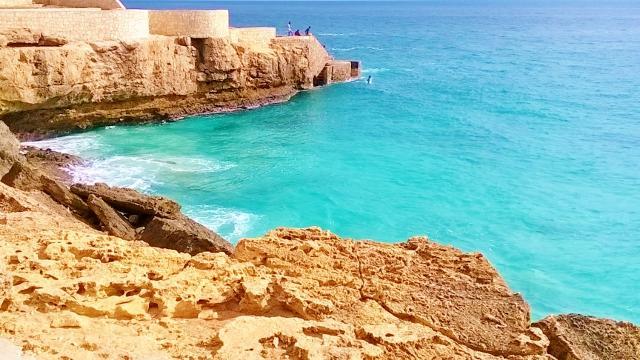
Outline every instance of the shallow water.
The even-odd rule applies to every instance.
[[[93,161],[91,167],[74,169],[77,180],[100,180],[169,196],[182,202],[187,213],[231,239],[259,235],[276,226],[321,226],[344,236],[395,242],[419,233],[466,250],[483,251],[504,276],[512,288],[523,293],[538,318],[550,313],[579,312],[640,322],[640,5],[636,2],[571,2],[557,3],[505,2],[323,3],[215,3],[216,7],[231,8],[233,25],[282,25],[290,20],[303,30],[309,23],[318,37],[338,58],[361,59],[374,84],[359,81],[302,93],[286,104],[231,114],[193,117],[181,122],[147,126],[112,127],[55,139],[39,144],[85,156]],[[135,7],[211,7],[207,2],[126,2]]]

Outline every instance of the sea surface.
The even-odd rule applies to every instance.
[[[337,58],[362,60],[365,77],[372,76],[372,84],[356,81],[301,93],[288,103],[223,115],[194,116],[184,121],[156,125],[109,127],[42,142],[44,146],[81,155],[92,162],[90,166],[72,169],[77,181],[104,181],[178,199],[187,213],[234,242],[243,237],[258,236],[277,226],[322,226],[343,236],[397,242],[421,233],[439,242],[486,254],[514,290],[524,293],[536,319],[551,313],[577,312],[640,322],[640,1],[564,1],[283,2],[128,1],[124,3],[135,8],[229,8],[233,26],[277,26],[282,33],[288,21],[303,31],[307,26]]]

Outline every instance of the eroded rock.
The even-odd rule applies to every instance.
[[[540,329],[528,323],[528,308],[519,296],[513,293],[483,256],[464,253],[419,237],[396,245],[344,239],[322,229],[277,229],[260,238],[242,240],[235,255],[207,252],[191,255],[105,235],[68,216],[60,216],[38,200],[35,192],[23,192],[0,183],[0,268],[0,298],[11,299],[0,310],[0,334],[39,359],[77,358],[206,359],[419,359],[548,360],[555,352],[557,337],[566,340],[575,355],[588,350],[586,359],[633,358],[638,328],[599,320],[558,321],[561,331],[549,332],[552,345]]]
[[[27,191],[34,190],[42,190],[43,186],[40,180],[42,174],[38,169],[33,167],[23,160],[17,160],[6,174],[2,177],[1,181],[10,186],[18,189]]]
[[[92,194],[88,196],[87,204],[92,211],[97,217],[105,229],[110,235],[119,237],[126,240],[135,240],[136,236],[136,231],[121,214],[116,211],[100,198]]]
[[[47,176],[42,176],[40,180],[42,184],[44,192],[50,195],[55,200],[61,204],[71,209],[84,218],[90,218],[93,213],[84,200],[77,195],[71,192],[69,188],[60,182]]]
[[[592,317],[575,314],[550,316],[533,325],[540,328],[549,339],[550,344],[547,352],[559,360],[640,359],[640,328],[630,323]]]
[[[163,248],[175,250],[193,255],[203,252],[223,252],[229,254],[233,252],[233,246],[214,232],[183,215],[174,219],[169,219],[158,217],[154,217],[146,226],[140,236],[140,239],[153,246]]]
[[[163,197],[146,195],[131,189],[126,188],[110,187],[103,183],[98,183],[94,185],[76,184],[70,187],[72,192],[85,199],[92,195],[99,197],[111,206],[120,211],[135,214],[155,215],[167,218],[178,218],[180,215],[180,205],[173,201]]]
[[[6,175],[10,170],[18,159],[20,154],[19,153],[20,144],[17,139],[9,129],[4,122],[0,121],[0,178]]]

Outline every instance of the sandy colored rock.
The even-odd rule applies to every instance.
[[[41,190],[43,186],[40,180],[42,174],[38,169],[33,167],[26,162],[26,160],[19,160],[14,162],[13,166],[10,169],[1,179],[2,182],[12,187],[27,191],[34,190]]]
[[[52,318],[50,323],[50,327],[55,328],[79,328],[87,325],[83,319],[74,313],[68,312],[64,312],[59,314],[55,314]]]
[[[0,47],[0,118],[23,138],[38,138],[60,132],[118,123],[135,123],[179,118],[188,114],[220,112],[263,105],[287,100],[299,90],[312,87],[314,77],[318,75],[331,56],[314,37],[275,38],[268,45],[233,44],[227,39],[199,39],[187,42],[181,37],[154,36],[133,42],[103,41],[89,43],[77,42],[64,44],[64,39],[41,38],[34,35],[32,46]],[[56,46],[38,46],[39,41]],[[31,39],[30,35],[21,38]]]
[[[592,317],[574,314],[550,316],[533,325],[541,328],[550,341],[548,352],[559,360],[577,360],[640,359],[640,328],[630,323]]]
[[[57,202],[69,208],[81,216],[85,218],[91,217],[93,213],[84,200],[75,194],[71,192],[69,188],[61,182],[44,175],[40,179],[43,187],[43,191],[52,197]]]
[[[535,360],[552,359],[546,350],[554,348],[540,329],[528,323],[528,308],[519,295],[513,293],[483,256],[468,254],[418,237],[396,245],[344,239],[322,229],[277,229],[260,238],[241,240],[233,257],[224,253],[203,252],[194,256],[172,250],[153,247],[141,241],[128,241],[98,232],[74,218],[57,212],[32,194],[0,184],[0,271],[6,279],[0,282],[0,297],[11,299],[0,313],[0,337],[11,341],[28,356],[44,359],[132,358],[137,359],[483,359]],[[637,340],[632,330],[616,325],[614,332],[598,322],[583,324],[594,333],[610,334],[599,339],[600,358],[607,359],[607,352],[625,357],[630,352],[615,352]],[[572,346],[584,346],[579,331],[566,337]]]
[[[159,217],[154,217],[146,226],[140,236],[140,239],[155,247],[157,247],[175,250],[193,255],[206,251],[211,252],[223,252],[229,254],[233,253],[233,246],[217,234],[187,217],[180,216],[175,219],[167,219]]]
[[[135,240],[136,236],[135,230],[122,215],[121,215],[100,198],[92,194],[88,196],[87,205],[96,216],[104,228],[110,235],[119,237],[126,240]]]
[[[0,121],[0,178],[6,175],[10,170],[19,157],[19,152],[20,144],[17,139],[9,129],[4,122]]]
[[[44,149],[28,146],[21,146],[21,152],[23,153],[29,164],[41,170],[54,179],[67,184],[71,182],[72,178],[67,169],[84,163],[82,159],[76,156],[55,151],[50,149]]]
[[[111,206],[120,211],[135,214],[156,215],[169,218],[177,218],[180,214],[180,205],[173,201],[163,197],[146,195],[138,192],[132,189],[112,187],[102,183],[98,183],[94,185],[76,184],[70,187],[72,192],[85,199],[92,195],[99,197]]]

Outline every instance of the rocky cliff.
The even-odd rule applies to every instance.
[[[188,37],[154,36],[136,41],[71,42],[22,29],[0,34],[0,118],[23,138],[41,137],[53,133],[121,122],[136,122],[174,118],[189,114],[225,111],[286,100],[299,90],[313,87],[315,79],[331,59],[321,44],[314,37],[295,37],[275,38],[264,44],[233,42],[226,38],[193,39]]]
[[[576,315],[553,316],[532,325],[529,306],[519,294],[513,292],[482,254],[466,253],[419,236],[395,245],[345,239],[320,228],[276,229],[259,238],[241,240],[234,249],[220,244],[218,249],[192,251],[199,244],[198,231],[154,232],[143,238],[133,235],[128,239],[109,235],[135,224],[144,224],[131,231],[144,233],[153,225],[139,218],[147,216],[160,221],[182,219],[178,203],[100,185],[67,187],[40,164],[47,154],[21,155],[18,143],[0,123],[0,242],[0,358],[17,359],[22,355],[42,359],[506,359],[544,359],[575,360],[640,358],[640,328],[631,324]],[[48,188],[50,182],[57,184],[55,192]]]

